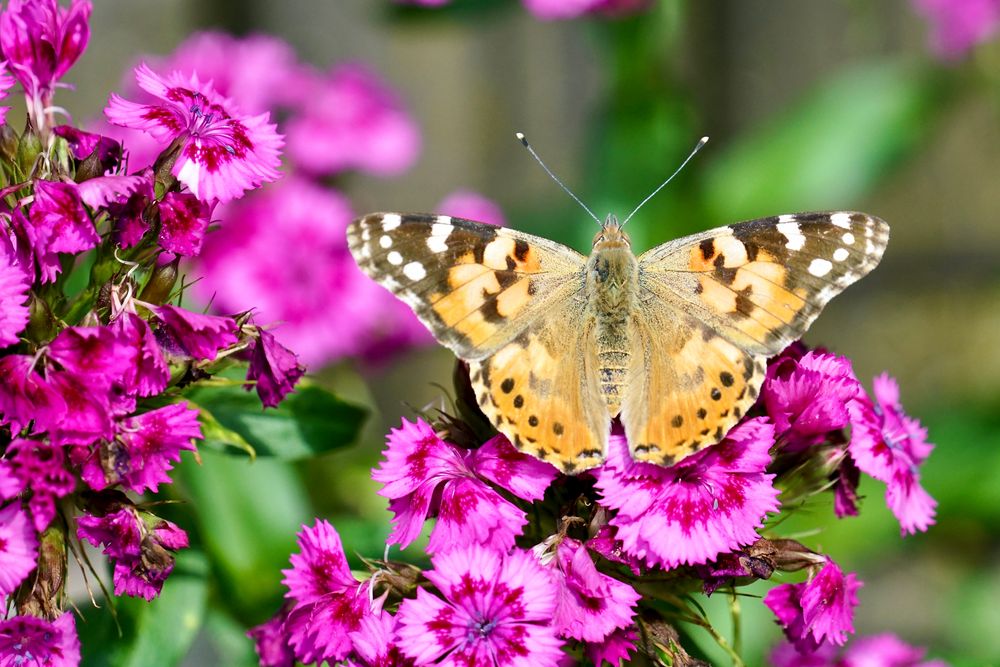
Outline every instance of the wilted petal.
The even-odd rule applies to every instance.
[[[275,407],[289,393],[293,390],[295,385],[305,372],[305,368],[299,363],[296,355],[290,350],[279,343],[272,334],[260,328],[258,338],[253,344],[247,375],[247,380],[255,383],[246,385],[246,389],[255,388],[264,407]]]

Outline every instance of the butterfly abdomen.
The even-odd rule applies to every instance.
[[[598,363],[599,386],[611,417],[617,416],[632,355],[629,337],[629,323],[634,310],[638,284],[638,263],[627,244],[616,243],[608,246],[597,244],[588,262],[587,289],[591,308],[597,323]]]

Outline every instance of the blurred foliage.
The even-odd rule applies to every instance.
[[[381,556],[390,517],[367,472],[377,460],[386,425],[397,423],[403,407],[428,394],[427,377],[442,377],[448,354],[418,353],[388,369],[367,369],[362,377],[345,365],[302,387],[280,409],[261,412],[238,386],[199,391],[190,398],[215,417],[204,424],[208,439],[197,462],[187,457],[178,470],[172,518],[193,531],[193,549],[183,555],[161,598],[151,605],[120,603],[116,614],[125,639],[108,649],[117,632],[109,617],[81,605],[86,621],[79,626],[89,665],[176,664],[201,630],[201,655],[225,665],[255,664],[245,628],[268,618],[281,603],[280,570],[287,565],[297,529],[318,514],[334,521],[350,554]],[[704,226],[784,211],[860,207],[886,180],[919,154],[936,134],[943,111],[969,89],[960,73],[896,57],[858,61],[818,83],[777,116],[730,139],[724,150],[706,151],[701,168],[688,170],[646,206],[640,217],[648,222],[629,227],[639,249]],[[861,516],[836,522],[830,506],[807,506],[799,511],[803,531],[821,518],[829,528],[799,538],[832,554],[864,579],[857,627],[865,633],[893,631],[955,665],[981,665],[1000,659],[1000,606],[1000,483],[1000,396],[984,396],[979,403],[941,404],[920,414],[938,448],[924,468],[926,489],[940,502],[938,524],[928,534],[901,539],[876,483],[865,484]],[[685,30],[687,3],[660,2],[652,13],[632,19],[581,23],[605,70],[599,106],[591,110],[584,199],[601,215],[608,210],[623,216],[659,183],[664,165],[678,164],[704,130],[698,119],[704,117],[675,65]],[[386,4],[373,18],[415,24],[455,21],[469,31],[513,3],[478,0],[436,12]],[[579,210],[557,197],[547,210],[518,211],[524,227],[580,247],[588,246],[594,229],[578,224]],[[743,649],[748,664],[760,664],[779,634],[769,612],[755,598],[741,600]],[[730,601],[722,590],[707,601],[706,610],[723,633],[729,632]],[[714,664],[725,662],[717,646],[697,627],[684,630]],[[902,596],[911,612],[902,614],[879,596]],[[341,390],[346,401],[323,391],[320,383]],[[356,402],[376,416],[364,427],[365,411]],[[770,584],[762,583],[752,590],[762,596]]]

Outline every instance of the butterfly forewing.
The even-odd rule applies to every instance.
[[[640,256],[639,308],[634,318],[634,347],[645,351],[630,376],[621,415],[635,458],[668,463],[719,441],[755,401],[763,377],[765,360],[802,335],[828,301],[877,266],[888,241],[888,226],[880,219],[859,213],[839,212],[786,215],[740,223],[666,243]]]
[[[361,269],[408,304],[439,341],[465,360],[483,358],[509,342],[547,308],[555,295],[565,293],[559,287],[574,281],[579,282],[585,259],[578,253],[557,243],[512,230],[447,216],[412,214],[375,213],[357,220],[348,227],[348,245]]]

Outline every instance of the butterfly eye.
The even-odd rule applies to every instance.
[[[599,235],[596,241],[598,243],[604,242],[605,240],[605,239],[604,235]]]

